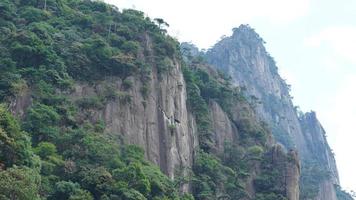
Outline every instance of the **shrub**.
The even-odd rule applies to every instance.
[[[14,165],[24,165],[31,166],[33,163],[33,159],[30,140],[26,133],[21,130],[18,121],[6,110],[5,106],[0,104],[0,165],[5,165],[5,167],[10,167]]]
[[[126,79],[123,81],[123,85],[124,89],[128,89],[132,88],[133,84],[133,83],[130,79]]]
[[[89,97],[85,97],[81,99],[77,100],[77,102],[76,102],[79,107],[83,109],[100,109],[104,107],[102,100],[97,96],[93,96]]]
[[[0,190],[1,192],[0,197],[3,199],[11,199],[32,200],[40,200],[39,194],[40,176],[35,170],[25,167],[14,167],[6,170],[0,170]]]
[[[57,154],[57,150],[55,145],[53,143],[47,142],[42,142],[38,144],[38,145],[34,150],[34,152],[42,158],[44,159],[50,157],[48,156],[53,156]]]

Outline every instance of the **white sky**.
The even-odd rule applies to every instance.
[[[175,0],[106,0],[106,2],[113,4],[120,8],[133,8],[144,11],[152,18],[162,18],[170,24],[169,33],[181,41],[189,41],[201,48],[208,48],[218,41],[221,36],[231,34],[231,29],[242,24],[250,24],[261,36],[267,42],[266,46],[271,55],[275,58],[281,74],[292,86],[292,92],[295,104],[300,106],[304,111],[313,110],[317,112],[318,117],[327,132],[329,144],[335,153],[340,175],[341,185],[348,190],[356,190],[356,142],[356,33],[356,0],[350,0],[261,0]]]

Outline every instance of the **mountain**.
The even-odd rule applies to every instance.
[[[264,49],[262,41],[252,29],[246,26],[235,29],[233,36],[224,39],[208,52],[204,54],[191,44],[180,44],[166,33],[164,20],[146,18],[143,12],[129,9],[121,11],[117,8],[99,1],[83,0],[16,0],[0,0],[0,199],[62,199],[104,199],[135,200],[180,199],[184,200],[243,199],[268,200],[327,199],[323,196],[349,198],[338,186],[336,165],[322,128],[314,113],[298,114],[291,103],[287,86],[279,76],[273,61]],[[305,196],[317,192],[314,197]]]
[[[339,185],[339,180],[337,168],[333,154],[326,140],[325,132],[317,118],[315,112],[306,113],[302,113],[293,105],[290,93],[290,87],[280,76],[274,59],[269,55],[264,46],[264,42],[261,38],[252,28],[247,25],[242,25],[238,28],[235,28],[231,37],[227,37],[223,39],[207,52],[205,56],[209,63],[217,69],[222,71],[231,76],[232,82],[236,85],[244,88],[250,101],[259,101],[256,105],[256,111],[261,119],[268,123],[277,142],[281,144],[287,149],[294,149],[298,152],[301,159],[301,199],[315,199],[332,200],[337,199],[334,185]]]

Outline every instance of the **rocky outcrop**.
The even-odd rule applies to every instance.
[[[219,69],[225,72],[232,77],[234,84],[246,90],[246,93],[251,101],[256,101],[255,105],[258,116],[261,119],[269,123],[274,133],[278,133],[278,135],[275,134],[277,140],[287,147],[292,148],[296,145],[302,157],[308,155],[308,153],[303,135],[300,127],[297,113],[294,108],[289,93],[289,87],[279,75],[273,59],[267,52],[263,44],[263,40],[250,27],[242,25],[238,29],[234,29],[233,36],[225,38],[215,45],[212,49],[207,52],[206,57],[209,63]]]
[[[299,200],[299,187],[300,167],[300,162],[296,152],[294,151],[289,151],[287,155],[286,174],[286,186],[287,190],[286,191],[288,199],[293,200]]]
[[[336,191],[335,193],[334,185],[339,185],[339,178],[337,169],[335,159],[326,139],[326,134],[323,128],[317,118],[315,112],[304,113],[300,118],[300,122],[303,132],[304,136],[306,139],[308,150],[310,152],[310,156],[308,159],[319,164],[329,175],[330,178],[321,182],[319,186],[319,192],[315,200],[325,200],[323,199],[337,200]]]
[[[27,87],[25,87],[23,91],[16,95],[10,102],[11,102],[9,106],[12,113],[21,118],[23,117],[25,113],[27,108],[32,104],[31,90]]]
[[[319,186],[319,191],[317,197],[316,196],[315,200],[338,200],[337,195],[336,197],[336,192],[334,188],[334,183],[330,181],[326,180],[327,181],[322,181],[320,185]]]
[[[326,134],[323,128],[317,118],[315,112],[304,113],[300,118],[300,122],[302,127],[303,133],[307,143],[308,149],[311,155],[313,160],[324,164],[327,169],[330,173],[333,184],[339,184],[339,178],[335,160],[332,151],[327,142],[326,138]]]
[[[275,186],[275,187],[285,191],[286,197],[290,200],[299,200],[299,187],[300,167],[299,158],[296,152],[292,150],[286,154],[280,145],[275,145],[267,154],[268,161],[274,168],[270,170],[278,170],[279,176],[274,178],[280,179]]]
[[[331,178],[319,184],[319,196],[315,199],[331,200],[335,199],[333,184],[338,184],[338,175],[334,158],[325,138],[325,133],[314,114],[306,114],[302,116],[295,108],[292,102],[289,92],[290,87],[280,76],[273,58],[268,54],[263,44],[264,42],[256,32],[247,25],[241,25],[240,27],[233,30],[233,35],[223,39],[207,52],[205,56],[209,63],[232,77],[234,84],[244,89],[247,97],[250,101],[255,104],[255,109],[260,119],[266,121],[271,129],[276,140],[283,145],[286,149],[296,149],[301,157],[302,165],[306,163],[305,161],[317,159],[318,163],[331,173]],[[322,195],[325,191],[329,191],[329,195]]]
[[[215,143],[216,148],[218,149],[218,153],[222,153],[224,150],[224,145],[226,141],[232,142],[238,140],[238,130],[228,116],[216,102],[212,101],[213,102],[210,102],[209,108],[211,116],[213,132],[214,136],[213,136]]]
[[[161,170],[173,179],[176,174],[183,175],[187,175],[187,169],[192,166],[194,149],[197,145],[195,121],[192,116],[188,111],[186,105],[186,95],[185,84],[179,64],[174,63],[173,69],[168,73],[159,77],[156,71],[152,71],[148,88],[148,95],[146,96],[142,93],[143,82],[137,77],[130,77],[126,80],[132,82],[132,88],[125,90],[121,79],[115,78],[111,80],[106,80],[94,87],[89,85],[77,84],[73,95],[73,102],[84,97],[99,95],[107,86],[113,87],[114,91],[118,91],[130,99],[127,101],[120,101],[120,99],[106,103],[103,109],[93,110],[88,114],[92,120],[104,120],[106,127],[106,132],[122,139],[124,144],[135,144],[143,147],[146,153],[146,157],[155,164],[160,166]],[[182,190],[187,191],[187,186]]]

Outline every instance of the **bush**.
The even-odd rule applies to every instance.
[[[24,165],[31,166],[33,163],[33,157],[30,140],[26,133],[21,130],[18,122],[5,108],[5,106],[0,104],[0,165],[6,165],[4,167],[10,167],[14,165]]]
[[[0,170],[0,192],[1,190],[0,198],[5,199],[11,199],[32,200],[40,200],[39,194],[40,176],[35,170],[25,167],[14,167],[6,170]]]
[[[58,138],[59,130],[58,126],[59,124],[60,116],[57,112],[52,106],[48,106],[43,104],[38,103],[34,105],[28,110],[28,111],[24,124],[24,126],[25,130],[29,132],[33,137],[35,145],[39,142],[44,141],[50,141],[56,139],[57,136]]]
[[[89,97],[85,97],[76,101],[77,105],[82,109],[100,109],[104,107],[102,100],[97,96],[93,96]]]
[[[55,186],[55,190],[54,194],[48,199],[59,199],[78,200],[93,200],[93,198],[91,194],[89,192],[82,189],[81,189],[79,184],[77,183],[62,181],[58,182],[57,182]]]
[[[128,89],[132,88],[133,84],[134,83],[130,80],[129,79],[125,79],[123,82],[123,85],[124,89]]]
[[[140,90],[142,95],[144,99],[147,99],[149,95],[150,91],[149,85],[145,84],[141,87],[141,89]]]
[[[38,144],[38,145],[34,150],[34,152],[42,158],[45,159],[49,157],[49,156],[53,156],[57,154],[57,150],[55,145],[53,143],[47,142],[42,142]]]

